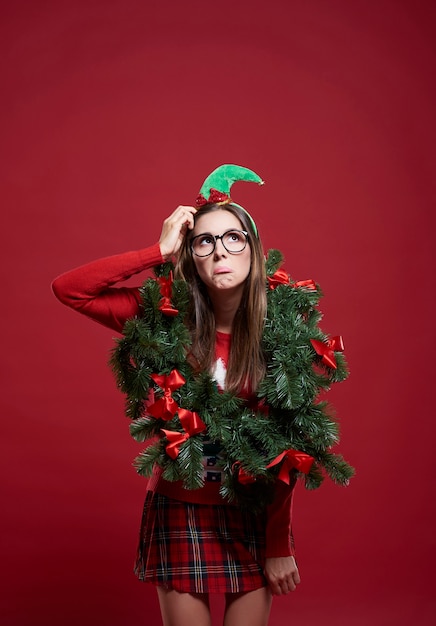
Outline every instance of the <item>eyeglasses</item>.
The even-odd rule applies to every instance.
[[[192,239],[190,244],[191,250],[197,257],[206,257],[212,254],[216,248],[217,240],[220,239],[224,247],[229,253],[233,254],[241,252],[245,249],[248,241],[248,231],[233,230],[229,230],[221,235],[214,235],[207,233],[201,234],[196,236]]]

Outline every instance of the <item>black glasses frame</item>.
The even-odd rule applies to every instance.
[[[198,257],[203,258],[207,257],[214,253],[216,248],[217,240],[221,240],[222,244],[226,251],[230,254],[238,254],[243,251],[246,247],[248,242],[248,232],[243,230],[235,229],[229,229],[221,235],[213,235],[209,233],[203,233],[193,237],[190,243],[190,247],[191,251],[194,255]],[[245,243],[243,247],[239,250],[237,252],[229,250],[226,246],[223,239],[227,234],[232,232],[241,233],[245,236]],[[195,252],[193,248],[193,243],[197,238],[208,236],[214,240],[213,249],[207,254],[201,255]]]

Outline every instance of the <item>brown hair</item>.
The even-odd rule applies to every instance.
[[[216,204],[207,204],[198,211],[197,216],[218,210],[224,210],[233,214],[241,223],[244,230],[248,232],[248,240],[251,251],[251,268],[245,284],[240,306],[233,321],[231,347],[226,376],[226,390],[236,393],[248,388],[255,392],[265,373],[265,361],[261,346],[261,341],[266,313],[265,272],[263,248],[260,239],[255,233],[249,217],[243,209],[233,204],[220,205]],[[190,248],[190,238],[189,234],[185,239],[180,251],[174,275],[186,281],[190,286],[191,302],[187,322],[192,338],[191,358],[199,371],[211,371],[214,362],[216,329],[213,308],[206,289],[197,272]]]

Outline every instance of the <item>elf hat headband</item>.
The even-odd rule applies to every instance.
[[[222,205],[230,204],[231,203],[243,210],[247,215],[250,221],[255,234],[258,236],[256,224],[250,214],[241,206],[233,202],[230,196],[230,190],[234,182],[240,181],[253,182],[263,185],[264,181],[253,171],[241,166],[229,164],[225,164],[218,167],[207,177],[202,186],[196,200],[196,206],[200,208],[206,204],[211,203]]]

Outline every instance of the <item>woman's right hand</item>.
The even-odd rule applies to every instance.
[[[291,591],[295,591],[297,586],[300,582],[300,578],[298,569],[295,560],[294,556],[287,556],[285,557],[276,557],[266,558],[264,572],[273,595],[280,595],[289,593]]]
[[[163,223],[161,235],[159,241],[162,257],[166,260],[170,259],[173,255],[177,253],[180,248],[187,231],[194,229],[194,216],[197,211],[196,207],[180,205],[175,210]]]

